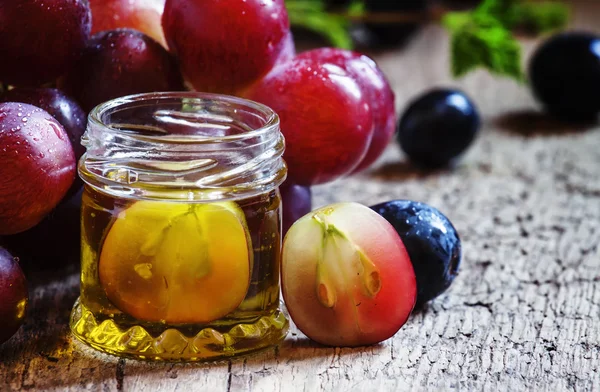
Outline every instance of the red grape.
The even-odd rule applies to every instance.
[[[383,152],[391,140],[396,130],[395,96],[385,76],[372,59],[362,54],[346,50],[334,48],[321,48],[301,53],[298,58],[310,58],[320,61],[333,63],[341,67],[355,78],[362,90],[366,101],[371,107],[374,124],[374,133],[366,155],[354,172],[362,171],[375,162]]]
[[[75,158],[67,133],[59,122],[44,110],[28,104],[8,102],[0,104],[0,179],[0,235],[13,234],[24,231],[36,225],[61,201],[72,184],[75,176]]]
[[[289,20],[283,0],[167,0],[162,21],[165,34],[169,48],[178,55],[184,75],[197,91],[235,94],[243,90],[266,74],[278,61],[289,38]]]
[[[288,311],[297,327],[310,338],[322,344],[334,346],[356,346],[376,343],[392,337],[407,320],[415,305],[416,285],[414,270],[403,242],[390,223],[366,206],[355,203],[339,203],[322,207],[301,218],[290,228],[283,243],[281,269],[282,291]]]
[[[81,58],[74,69],[60,82],[60,86],[80,103],[85,111],[89,111],[99,104],[108,100],[131,94],[158,91],[171,91],[183,89],[183,82],[174,58],[157,42],[141,32],[131,29],[119,29],[99,33],[93,36],[88,42]]]
[[[162,16],[165,4],[165,0],[90,0],[90,6],[92,10],[93,17],[92,24],[92,34],[102,31],[112,30],[119,28],[133,28],[146,34],[166,47],[161,21]]]
[[[65,73],[68,69],[77,59],[89,36],[91,27],[91,13],[87,0],[0,0],[0,52],[2,56],[0,63],[0,80],[5,83],[16,85],[38,85],[52,80]]]
[[[76,161],[78,161],[85,152],[85,148],[81,143],[81,138],[86,128],[87,121],[85,112],[81,108],[73,99],[67,96],[59,90],[48,88],[16,88],[6,92],[0,99],[3,102],[19,102],[31,104],[45,110],[61,123],[68,135],[72,145]],[[74,195],[81,188],[83,184],[80,178],[76,176],[75,180],[66,196]]]
[[[15,88],[4,93],[0,99],[3,102],[19,102],[33,105],[45,110],[59,121],[68,134],[74,150],[77,160],[82,156],[85,150],[80,141],[81,137],[85,131],[87,121],[86,114],[74,100],[59,90],[50,88]]]
[[[282,64],[291,60],[296,56],[296,49],[293,35],[290,31],[284,39],[282,48],[275,62],[275,66]]]
[[[288,165],[290,181],[302,185],[319,184],[329,182],[348,174],[357,166],[366,154],[373,132],[373,121],[370,108],[360,87],[348,72],[335,64],[309,59],[296,58],[275,68],[249,91],[248,97],[271,107],[280,116],[281,128],[286,140],[286,149],[284,157]]]
[[[27,306],[28,298],[28,292],[25,277],[16,259],[6,250],[0,247],[0,299],[0,319],[2,319],[2,323],[0,323],[0,344],[11,338],[18,330],[23,322]]]

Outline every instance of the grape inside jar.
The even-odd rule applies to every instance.
[[[280,310],[279,273],[281,241],[280,186],[286,175],[286,166],[282,159],[284,144],[277,115],[266,106],[234,97],[194,93],[150,93],[120,98],[100,105],[91,112],[83,142],[88,150],[79,163],[79,173],[85,183],[82,205],[82,255],[81,294],[72,312],[70,329],[79,340],[107,353],[144,359],[196,361],[214,359],[250,352],[277,344],[287,334],[288,320]]]

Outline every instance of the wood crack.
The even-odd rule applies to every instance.
[[[116,386],[119,391],[123,390],[124,379],[125,373],[125,366],[126,364],[125,359],[119,359],[117,363],[115,372]]]
[[[230,360],[228,360],[228,364],[227,373],[228,371],[227,378],[227,386],[226,391],[229,392],[231,391],[232,377],[232,361]]]

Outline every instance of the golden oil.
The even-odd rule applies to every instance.
[[[187,324],[170,324],[166,321],[150,322],[133,317],[117,307],[109,298],[99,278],[99,261],[104,241],[113,223],[134,201],[113,197],[86,186],[82,202],[82,253],[81,296],[72,316],[71,327],[76,337],[96,348],[109,353],[134,356],[147,359],[178,360],[195,360],[210,359],[252,351],[275,344],[285,335],[289,323],[279,310],[280,214],[280,199],[278,191],[236,202],[243,212],[252,246],[252,264],[250,281],[246,295],[237,308],[220,319],[207,323]],[[227,292],[214,292],[215,297],[227,295]]]

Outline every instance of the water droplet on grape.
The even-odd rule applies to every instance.
[[[54,131],[57,136],[60,140],[64,140],[64,134],[54,121],[48,121],[47,122]]]

